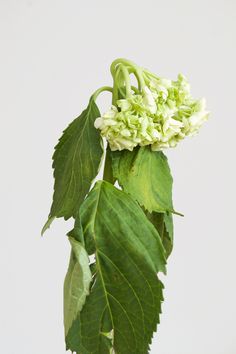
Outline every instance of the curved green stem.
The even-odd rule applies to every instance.
[[[120,68],[119,66],[117,70],[114,74],[113,79],[113,87],[112,104],[115,105],[116,105],[116,103],[118,99],[118,95],[119,81]]]
[[[134,92],[136,94],[140,94],[140,93],[137,87],[133,86],[131,86],[131,88]]]
[[[144,75],[150,78],[154,78],[158,80],[160,78],[158,76],[152,73],[146,69],[143,69]]]
[[[138,82],[139,86],[139,90],[142,91],[145,85],[145,82],[143,74],[143,69],[131,61],[123,58],[119,58],[115,60],[112,63],[110,68],[113,78],[115,78],[116,73],[117,69],[118,71],[117,66],[121,67],[119,66],[125,67],[129,74],[132,73],[134,74]]]
[[[150,77],[146,74],[148,73],[143,72],[143,76],[146,84],[148,85],[150,81]],[[151,79],[152,79],[152,78],[151,77]]]
[[[123,74],[125,82],[126,92],[126,96],[128,97],[132,96],[131,82],[130,81],[129,72],[127,68],[127,67],[122,64],[121,65],[121,70]]]
[[[101,93],[105,91],[107,91],[113,93],[113,88],[109,86],[104,86],[100,88],[95,91],[91,97],[91,99],[93,99],[95,101],[99,95]]]
[[[115,60],[114,60],[111,65],[110,68],[111,73],[113,77],[114,77],[114,76],[116,69],[117,64],[124,64],[126,66],[130,66],[132,68],[133,66],[133,68],[137,67],[137,65],[131,61],[123,58],[119,58]]]
[[[139,88],[141,92],[142,92],[144,88],[146,85],[143,75],[143,70],[141,68],[137,68],[136,71],[136,75],[135,75],[137,78],[139,84]]]

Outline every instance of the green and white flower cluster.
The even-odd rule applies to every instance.
[[[153,74],[148,75],[144,72],[142,77],[143,86],[139,89],[133,90],[124,98],[116,100],[109,110],[95,121],[95,127],[101,130],[101,135],[106,138],[112,151],[127,149],[131,151],[138,145],[143,146],[150,145],[153,151],[161,150],[165,148],[174,147],[187,136],[193,136],[198,132],[203,123],[208,119],[209,113],[206,109],[204,99],[197,100],[192,97],[189,84],[185,77],[179,73],[176,81],[169,80],[157,77]],[[127,77],[126,79],[126,88],[127,86]]]

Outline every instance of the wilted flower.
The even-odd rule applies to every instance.
[[[157,107],[154,96],[150,90],[147,86],[145,86],[143,92],[143,104],[149,109],[150,113],[155,114],[157,110]]]
[[[181,73],[176,81],[159,78],[151,79],[142,90],[142,94],[133,94],[127,98],[117,100],[116,106],[112,106],[109,110],[95,121],[95,127],[101,130],[101,135],[108,140],[111,150],[120,150],[127,149],[132,151],[135,146],[139,145],[141,146],[150,145],[154,151],[170,147],[175,147],[177,143],[186,137],[195,135],[199,130],[201,126],[208,118],[209,113],[206,109],[204,99],[196,100],[191,96],[189,83]]]

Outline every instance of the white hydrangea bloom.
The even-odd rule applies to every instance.
[[[156,151],[171,147],[175,147],[179,142],[187,136],[192,136],[196,134],[202,125],[208,118],[209,113],[206,109],[205,99],[196,100],[191,96],[189,84],[184,76],[179,74],[177,81],[173,81],[165,79],[151,79],[147,87],[146,85],[141,94],[134,94],[129,98],[121,99],[117,101],[117,107],[113,106],[104,114],[95,121],[95,127],[101,130],[101,135],[108,140],[111,150],[120,150],[127,149],[131,151],[138,145],[142,146],[151,145],[152,150]]]

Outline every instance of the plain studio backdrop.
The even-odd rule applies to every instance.
[[[49,211],[53,187],[51,160],[53,149],[63,129],[86,107],[89,97],[98,87],[112,83],[108,66],[117,57],[128,58],[162,76],[174,79],[180,71],[189,77],[194,97],[205,96],[212,116],[196,137],[187,139],[176,148],[167,152],[174,179],[174,207],[185,214],[185,218],[175,217],[175,248],[168,265],[168,273],[164,280],[165,286],[165,298],[161,322],[152,344],[151,354],[236,354],[235,317],[235,301],[236,297],[235,272],[236,235],[235,230],[235,136],[236,132],[235,101],[235,68],[236,2],[232,0],[127,1],[23,0],[0,0],[0,20],[1,52],[0,61],[1,173],[0,322],[0,354],[64,354],[63,319],[63,283],[69,259],[69,244],[65,235],[72,225],[71,221],[56,220],[44,238],[40,238],[40,231]],[[111,96],[105,93],[99,100],[102,112],[110,106]]]

